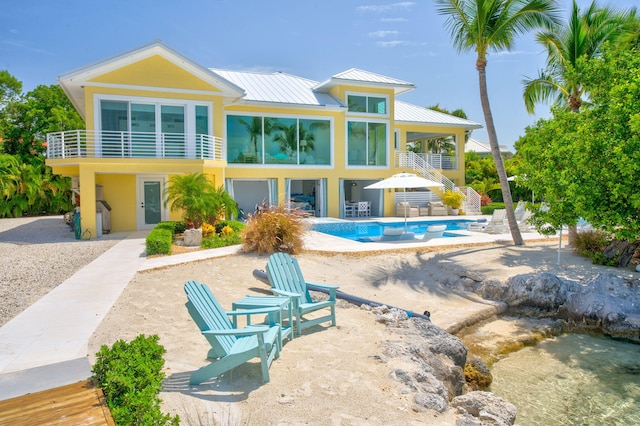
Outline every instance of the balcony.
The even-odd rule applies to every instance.
[[[223,140],[212,135],[200,134],[137,132],[74,130],[47,134],[47,158],[52,159],[79,158],[150,158],[223,160]]]

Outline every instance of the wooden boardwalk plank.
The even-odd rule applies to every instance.
[[[14,398],[8,400],[0,401],[0,425],[60,425],[114,426],[114,422],[105,401],[104,394],[89,381],[83,381],[77,383]]]

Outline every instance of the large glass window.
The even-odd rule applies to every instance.
[[[128,102],[111,101],[101,100],[101,120],[103,133],[101,143],[102,155],[106,157],[121,157],[124,144],[123,137],[123,132],[128,132],[129,123],[128,116]]]
[[[185,101],[181,104],[157,101],[152,99],[141,98],[138,102],[123,100],[100,100],[99,106],[100,120],[99,126],[101,131],[100,139],[102,156],[119,157],[153,157],[192,158],[197,155],[199,159],[204,152],[206,158],[210,158],[213,153],[212,147],[206,146],[203,151],[203,141],[210,145],[210,106]],[[189,129],[189,134],[184,133]]]
[[[279,117],[237,116],[228,115],[227,120],[227,162],[232,163],[284,164],[302,165],[307,164],[318,164],[327,165],[331,164],[331,135],[330,120],[303,119]]]
[[[153,157],[156,153],[156,116],[154,104],[137,104],[131,103],[131,157]]]
[[[175,106],[161,105],[161,128],[163,139],[164,156],[178,158],[185,156],[185,139],[184,134],[185,130],[184,121],[184,106]]]
[[[386,166],[387,162],[387,124],[383,123],[354,121],[347,122],[347,137],[348,141],[347,156],[347,161],[349,166]]]
[[[375,114],[386,115],[387,113],[387,98],[385,97],[368,96],[360,95],[347,95],[348,111],[351,112]]]

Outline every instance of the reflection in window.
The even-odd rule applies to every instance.
[[[227,162],[232,163],[284,164],[302,165],[307,164],[318,164],[327,165],[331,163],[331,136],[330,121],[276,117],[264,117],[234,116],[228,115],[227,120]]]
[[[386,115],[387,113],[387,98],[382,97],[355,95],[347,95],[348,111],[351,112],[355,112]]]
[[[349,166],[385,166],[387,157],[386,149],[387,145],[386,140],[387,134],[386,127],[386,123],[370,123],[355,121],[349,121],[347,125],[348,133],[348,150],[347,161]]]

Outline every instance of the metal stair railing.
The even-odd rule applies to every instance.
[[[468,187],[463,190],[455,186],[454,182],[449,179],[421,156],[411,151],[396,151],[396,166],[402,168],[410,168],[418,175],[431,180],[444,184],[444,190],[450,190],[454,192],[462,192],[465,196],[465,200],[463,204],[463,210],[468,214],[481,214],[480,203],[480,195],[474,190]],[[437,190],[435,191],[438,195],[442,195],[443,191]]]

